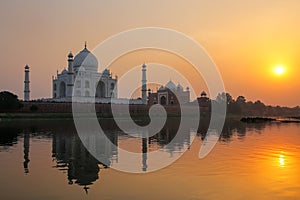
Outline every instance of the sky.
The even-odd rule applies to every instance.
[[[123,31],[134,28],[147,27],[162,27],[176,30],[192,38],[204,47],[218,67],[223,79],[226,90],[235,98],[241,94],[251,101],[260,100],[269,105],[296,106],[300,105],[300,76],[300,25],[300,0],[281,1],[277,0],[261,1],[255,0],[251,1],[243,0],[233,2],[221,0],[201,1],[202,0],[186,1],[167,0],[137,1],[126,0],[120,1],[106,1],[102,0],[86,1],[74,0],[70,1],[46,0],[37,1],[31,0],[23,1],[12,0],[0,2],[0,56],[2,73],[0,75],[0,91],[7,90],[17,94],[21,98],[23,98],[24,67],[27,63],[30,67],[30,79],[31,99],[51,97],[52,84],[51,77],[67,66],[67,55],[71,50],[76,55],[83,47],[84,41],[87,41],[90,50],[109,37]],[[128,66],[135,67],[145,62],[166,64],[172,67],[177,64],[171,56],[166,53],[143,51],[137,52],[137,56],[128,55],[117,60],[111,67],[112,72],[120,76]],[[281,75],[274,74],[273,69],[279,65],[285,66],[285,73]],[[186,67],[182,60],[182,66],[177,66],[177,69],[185,71]],[[200,82],[196,90],[197,94],[203,89]],[[166,72],[166,82],[171,78]],[[180,82],[175,78],[174,82]]]

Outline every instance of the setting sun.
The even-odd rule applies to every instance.
[[[286,70],[284,66],[276,66],[273,71],[276,75],[280,75],[284,74]]]

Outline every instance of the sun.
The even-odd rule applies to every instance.
[[[274,66],[273,72],[277,75],[279,76],[284,74],[286,70],[284,66],[280,65],[275,67]]]

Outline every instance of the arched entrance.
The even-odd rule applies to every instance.
[[[60,84],[59,89],[59,96],[62,97],[66,97],[66,86],[65,82],[62,81]]]
[[[160,99],[160,104],[162,105],[166,105],[166,97],[165,96],[161,96]]]
[[[104,98],[105,96],[105,91],[106,93],[105,89],[105,85],[104,82],[100,81],[99,80],[96,90],[96,95],[95,96],[99,98]]]

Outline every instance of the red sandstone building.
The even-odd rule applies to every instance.
[[[185,104],[190,102],[190,92],[188,86],[185,91],[182,86],[179,83],[177,86],[171,81],[169,81],[165,86],[161,86],[157,91],[158,92],[153,93],[149,91],[148,96],[148,104],[151,105],[155,104],[168,105],[179,105],[179,101],[181,104]]]
[[[201,94],[201,97],[198,97],[197,100],[194,100],[198,103],[200,110],[200,112],[210,112],[211,110],[211,101],[207,96],[206,92],[204,90]]]

